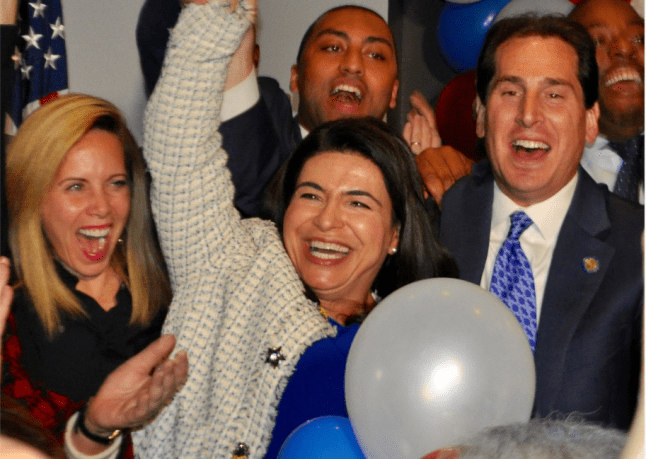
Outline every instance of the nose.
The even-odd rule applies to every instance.
[[[320,210],[313,221],[316,227],[323,231],[328,231],[334,229],[339,228],[343,225],[343,221],[340,210],[339,210],[337,205],[333,202],[327,202]]]
[[[360,49],[355,49],[351,47],[346,50],[343,56],[341,63],[342,71],[353,74],[362,75],[364,70],[364,65],[362,53]]]
[[[609,45],[608,52],[611,57],[620,58],[627,58],[635,53],[638,45],[627,37],[616,35],[612,40]]]
[[[517,122],[522,126],[528,128],[535,124],[536,122],[540,121],[542,117],[541,112],[541,106],[538,94],[526,93],[521,99],[519,103],[517,117]]]
[[[91,215],[95,216],[104,217],[108,215],[110,211],[110,206],[109,197],[107,193],[103,190],[97,190],[92,192],[89,198],[90,202],[88,204],[88,211]]]

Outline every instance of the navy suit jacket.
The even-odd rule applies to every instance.
[[[546,416],[557,411],[564,414],[576,412],[589,421],[624,429],[629,427],[635,411],[641,364],[641,345],[643,294],[642,250],[641,245],[644,222],[643,207],[620,198],[610,193],[605,185],[597,185],[584,170],[579,167],[579,178],[573,199],[558,236],[547,280],[537,334],[537,343],[534,356],[536,369],[536,391],[533,416]],[[440,227],[440,238],[458,263],[461,279],[480,284],[488,249],[493,197],[493,176],[487,160],[475,165],[472,174],[457,182],[443,197]],[[582,261],[588,257],[596,257],[598,270],[594,272],[586,271]]]

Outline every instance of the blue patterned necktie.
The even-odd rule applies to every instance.
[[[507,238],[504,242],[497,256],[494,267],[490,287],[490,291],[500,298],[515,315],[521,324],[528,338],[533,353],[536,343],[537,322],[535,289],[533,273],[529,262],[520,245],[519,237],[532,223],[531,219],[525,212],[519,211],[511,215],[511,227]]]
[[[620,196],[635,202],[639,202],[639,189],[644,180],[644,165],[643,161],[644,153],[644,141],[643,134],[622,142],[609,142],[609,146],[622,158],[623,162],[622,166],[618,174],[613,192]]]

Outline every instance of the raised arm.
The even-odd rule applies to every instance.
[[[179,21],[172,32],[162,74],[146,110],[144,153],[153,179],[151,196],[153,211],[175,294],[182,289],[191,288],[189,280],[196,271],[221,263],[228,255],[235,256],[235,246],[242,242],[234,238],[241,234],[239,217],[232,204],[233,190],[226,164],[226,154],[221,147],[221,136],[218,131],[223,88],[225,84],[227,64],[249,26],[251,13],[240,5],[231,13],[228,5],[220,1],[214,1],[204,5],[189,5],[182,11]]]

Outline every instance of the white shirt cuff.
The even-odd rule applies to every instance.
[[[257,76],[255,67],[248,76],[241,82],[232,88],[223,93],[223,102],[221,110],[221,121],[225,122],[240,115],[248,110],[256,104],[260,97],[260,93],[257,80]]]
[[[72,429],[73,431],[79,413],[77,412],[69,418],[66,425],[64,441],[64,447],[68,458],[73,459],[115,459],[118,455],[121,443],[123,440],[123,435],[118,436],[114,441],[107,449],[100,453],[95,455],[87,455],[80,452],[75,448],[72,442],[71,437]]]

